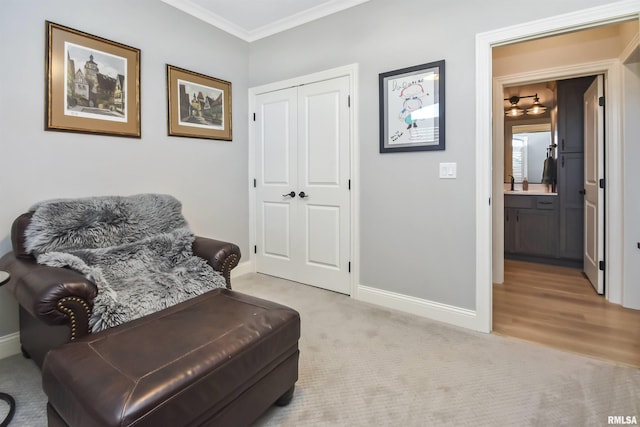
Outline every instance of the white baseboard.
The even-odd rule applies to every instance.
[[[439,321],[474,330],[480,330],[475,311],[461,308],[427,300],[365,286],[359,285],[356,298],[361,301],[366,302],[416,315],[434,320]]]
[[[254,272],[253,265],[253,264],[250,260],[238,264],[231,272],[231,279],[253,272]]]
[[[0,359],[12,356],[21,352],[20,345],[20,340],[19,331],[11,334],[0,337]]]

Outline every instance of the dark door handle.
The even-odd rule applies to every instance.
[[[283,197],[288,197],[286,196],[293,198],[294,198],[296,194],[295,193],[294,191],[290,191],[292,192],[283,195]]]
[[[584,189],[583,189],[578,192],[582,195],[585,195],[586,194],[586,190]]]
[[[563,155],[561,161],[561,165],[564,169],[565,163],[565,158]]]
[[[297,195],[301,198],[306,198],[310,196],[304,192],[304,191],[301,192]]]

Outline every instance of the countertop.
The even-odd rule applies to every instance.
[[[505,190],[504,193],[506,195],[525,195],[523,196],[532,195],[538,196],[540,195],[557,196],[557,193],[548,192],[540,190],[530,190],[526,191],[520,190],[511,191],[509,190]]]

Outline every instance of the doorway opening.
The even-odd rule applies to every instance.
[[[492,48],[494,114],[493,163],[506,166],[493,168],[492,184],[493,188],[492,283],[503,283],[504,252],[512,254],[518,252],[504,246],[505,211],[503,189],[509,175],[513,176],[513,170],[509,163],[513,155],[511,145],[503,142],[511,136],[503,132],[510,130],[513,119],[505,116],[504,110],[510,106],[502,99],[534,93],[550,106],[544,114],[531,116],[537,123],[548,121],[551,125],[552,131],[551,157],[555,160],[556,179],[560,184],[559,192],[560,226],[554,231],[561,234],[559,241],[548,250],[553,252],[547,259],[573,260],[577,266],[583,258],[584,192],[587,185],[584,181],[585,162],[584,106],[583,95],[597,74],[602,74],[602,89],[608,96],[599,100],[603,103],[609,117],[607,136],[608,150],[600,140],[597,170],[595,180],[604,185],[605,156],[608,151],[612,162],[620,148],[619,129],[621,125],[617,108],[621,94],[617,77],[620,62],[618,57],[627,43],[633,42],[633,35],[639,31],[636,19],[548,37]],[[611,44],[597,59],[591,54],[594,42]],[[606,258],[601,237],[597,263]],[[612,289],[612,295],[607,295],[608,299],[619,300],[620,289]],[[542,159],[534,160],[534,164],[542,165]],[[602,223],[604,215],[604,208],[599,214]],[[603,123],[605,111],[600,111]],[[618,178],[613,171],[610,178]],[[602,122],[600,132],[605,128]],[[543,56],[546,63],[541,64]],[[542,191],[550,192],[548,187]]]
[[[598,92],[598,87],[616,86],[614,72],[623,48],[608,52],[611,56],[581,62],[579,38],[587,46],[606,35],[625,35],[637,30],[638,21],[611,24],[568,34],[505,46],[506,55],[501,56],[501,47],[494,48],[494,125],[504,125],[503,133],[494,133],[494,166],[502,159],[505,168],[493,167],[493,294],[492,329],[498,333],[627,363],[636,363],[633,355],[622,360],[607,352],[610,348],[600,336],[583,337],[585,345],[566,346],[575,336],[577,330],[586,330],[595,326],[607,331],[605,335],[613,337],[625,330],[625,323],[611,315],[596,325],[579,321],[590,318],[587,309],[580,311],[575,307],[614,313],[628,310],[608,302],[621,292],[619,283],[606,293],[607,300],[597,295],[604,293],[604,231],[605,227],[604,170],[605,139],[589,136],[596,116],[587,114],[594,97],[604,108],[609,102],[616,103],[615,89],[611,100]],[[523,155],[534,156],[521,148],[522,140],[512,143],[514,124],[502,113],[509,105],[500,101],[514,96],[511,92],[541,90],[540,85],[553,93],[551,102],[547,102],[552,139],[545,157],[550,157],[556,165],[556,187],[545,185],[543,176],[534,183],[534,191],[511,191],[508,176],[523,178],[522,172],[531,173]],[[549,42],[559,48],[568,40],[577,65],[564,63],[536,71],[505,73],[509,57],[524,55]],[[592,207],[587,193],[593,182],[600,192],[599,201]],[[566,134],[572,116],[580,137],[573,136],[573,147]],[[621,123],[612,121],[609,132],[614,134]],[[533,166],[543,164],[543,159],[533,159]],[[604,137],[604,122],[599,122],[600,130]],[[600,231],[592,229],[600,221]],[[576,111],[567,111],[567,104]],[[607,209],[622,209],[619,205]],[[505,198],[499,200],[503,189]],[[602,111],[599,119],[605,120]]]
[[[604,178],[604,165],[602,161],[604,150],[604,105],[597,104],[604,101],[603,86],[604,76],[587,76],[504,87],[505,99],[535,92],[540,103],[547,110],[539,114],[521,114],[515,117],[506,116],[504,123],[504,174],[504,258],[574,267],[586,272],[599,294],[603,294],[603,279],[592,267],[604,259],[604,244],[600,235],[603,224],[604,188],[597,188],[600,193],[587,199],[585,189]],[[593,96],[584,98],[588,88],[596,91],[594,107]],[[510,106],[505,100],[505,109],[511,114]],[[594,200],[590,206],[584,203],[588,200]],[[500,238],[500,233],[494,233],[494,238]]]
[[[494,263],[500,260],[494,256],[496,249],[492,243],[493,232],[499,228],[494,221],[502,217],[503,206],[496,210],[497,199],[493,191],[499,189],[503,192],[503,176],[495,182],[492,165],[501,163],[503,153],[499,152],[498,162],[494,157],[497,150],[492,150],[491,141],[495,141],[497,132],[502,130],[504,111],[501,104],[496,110],[493,99],[502,98],[502,91],[492,84],[494,67],[492,56],[494,48],[542,38],[632,20],[637,24],[640,13],[640,0],[608,4],[479,34],[476,37],[476,262],[476,309],[475,324],[477,330],[488,332],[492,331],[492,287],[494,275],[504,268],[493,269]],[[637,36],[634,45],[623,49],[624,57],[598,61],[562,66],[545,74],[538,71],[549,65],[544,57],[537,61],[522,62],[520,77],[529,76],[533,80],[542,81],[564,75],[604,73],[608,76],[607,91],[611,100],[615,99],[607,109],[607,119],[610,124],[606,131],[608,199],[612,202],[608,204],[606,234],[608,267],[605,274],[610,285],[607,297],[613,302],[620,303],[622,299],[621,290],[629,286],[625,280],[626,270],[621,262],[627,254],[622,244],[626,241],[622,230],[624,222],[623,211],[626,207],[623,198],[625,193],[623,185],[623,133],[630,129],[626,124],[621,130],[621,120],[629,103],[621,99],[624,87],[635,87],[635,80],[624,80],[620,75],[621,66],[637,51],[638,41]],[[620,287],[615,294],[612,286],[616,284]],[[634,307],[635,298],[628,302]],[[594,69],[596,62],[601,66]]]

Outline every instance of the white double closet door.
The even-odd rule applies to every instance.
[[[346,294],[350,294],[350,144],[349,77],[340,77],[309,84],[256,95],[255,137],[256,209],[256,268],[258,272],[276,276]]]

